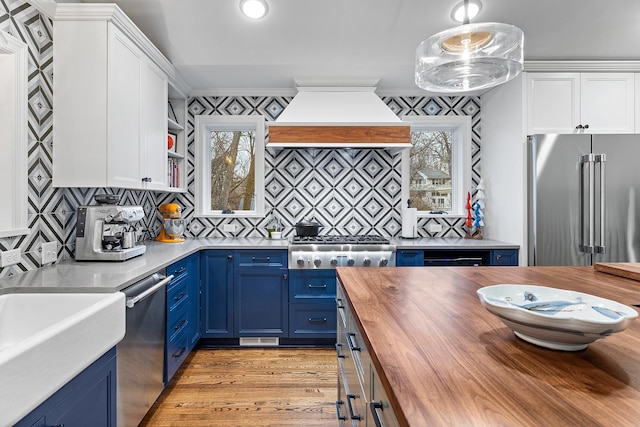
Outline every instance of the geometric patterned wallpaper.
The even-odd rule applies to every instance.
[[[53,42],[52,21],[24,0],[0,0],[0,28],[28,44],[28,220],[30,231],[27,235],[0,239],[0,250],[20,249],[22,263],[0,269],[0,278],[41,267],[41,242],[58,241],[58,260],[72,257],[75,249],[76,212],[79,205],[93,204],[93,196],[98,193],[113,193],[122,195],[121,204],[143,205],[146,217],[138,225],[147,232],[146,238],[156,237],[160,227],[159,204],[174,201],[183,206],[183,213],[189,221],[187,236],[265,236],[265,219],[249,218],[194,219],[194,136],[193,127],[195,115],[264,115],[267,121],[275,120],[290,101],[292,97],[248,96],[197,97],[189,98],[187,172],[188,192],[184,194],[164,193],[98,188],[52,188],[53,108]],[[322,234],[379,234],[397,237],[400,233],[400,156],[384,150],[365,150],[293,149],[274,152],[265,149],[266,210],[273,208],[285,226],[285,235],[294,235],[292,225],[300,219],[313,218],[323,224]],[[472,178],[474,188],[480,177],[480,97],[382,97],[383,101],[398,115],[468,115],[472,117]],[[462,236],[462,218],[421,219],[418,224],[420,236],[433,236],[426,231],[428,221],[440,222],[444,229],[437,236]],[[232,234],[222,231],[223,224],[236,223],[237,231]]]
[[[381,234],[387,236],[399,236],[401,229],[401,155],[384,150],[366,149],[286,149],[275,152],[266,149],[265,169],[265,201],[267,212],[272,209],[283,222],[285,237],[294,235],[293,224],[302,219],[314,219],[323,225],[321,234]],[[468,115],[472,117],[472,177],[474,188],[480,177],[480,97],[382,97],[383,101],[396,115]],[[188,142],[190,156],[195,151],[193,126],[195,115],[263,115],[267,121],[274,121],[290,101],[291,97],[262,97],[208,96],[190,98],[188,105]],[[249,218],[194,218],[191,211],[186,214],[190,221],[187,235],[193,236],[266,236],[265,219]],[[418,225],[420,236],[462,237],[464,218],[421,219]],[[175,198],[176,202],[184,206],[194,206],[194,175],[188,177],[188,194]],[[435,234],[426,232],[426,225],[431,222],[443,224],[442,231]],[[235,233],[223,232],[223,224],[237,224]]]

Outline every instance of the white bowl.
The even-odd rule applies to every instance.
[[[481,303],[488,311],[497,316],[520,338],[528,342],[544,347],[558,350],[575,351],[585,349],[589,343],[625,329],[638,314],[633,308],[614,301],[583,293],[541,286],[517,284],[501,284],[482,288],[477,291]]]

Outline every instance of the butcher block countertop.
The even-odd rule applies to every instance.
[[[336,269],[349,303],[371,353],[372,362],[378,373],[401,426],[636,426],[640,425],[640,321],[637,317],[628,329],[590,344],[583,351],[567,352],[545,349],[521,340],[495,316],[481,306],[476,289],[495,284],[532,284],[574,290],[614,300],[627,305],[640,304],[640,282],[596,271],[593,267],[446,267],[352,268]]]
[[[640,281],[640,263],[633,263],[629,262],[627,263],[595,263],[594,268],[599,271],[628,278],[633,280]]]

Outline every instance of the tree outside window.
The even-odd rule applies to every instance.
[[[211,173],[210,177],[211,183],[210,189],[211,193],[211,210],[255,210],[255,131],[223,131],[213,130],[210,135],[210,145]]]

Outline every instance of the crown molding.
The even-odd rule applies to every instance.
[[[524,71],[531,72],[640,72],[640,61],[636,60],[628,61],[524,61]]]

